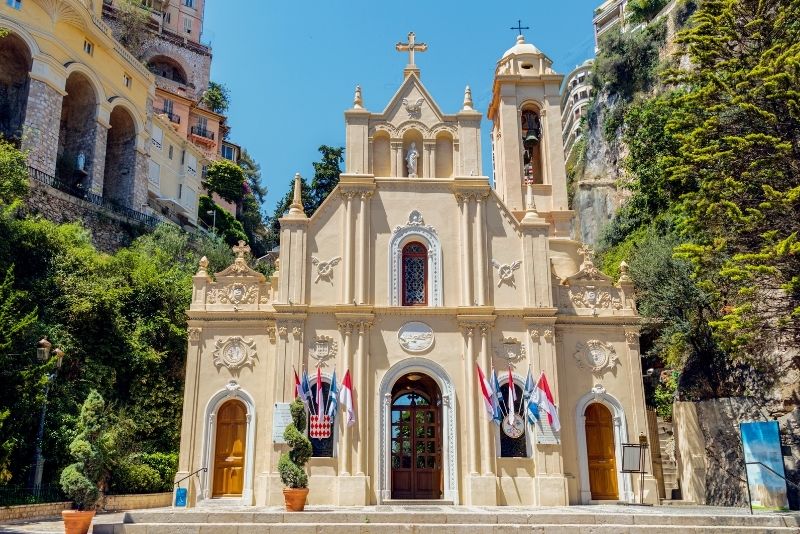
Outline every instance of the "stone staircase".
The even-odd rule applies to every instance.
[[[173,510],[169,509],[129,512],[124,515],[123,522],[115,525],[94,525],[94,534],[245,534],[264,533],[287,534],[362,534],[371,533],[390,534],[397,533],[434,534],[499,534],[511,531],[556,534],[633,534],[754,533],[797,534],[800,528],[800,515],[791,513],[749,515],[746,509],[732,509],[701,507],[647,507],[602,505],[551,508],[489,507],[419,505],[415,506],[379,506],[346,508],[311,506],[304,512],[289,513],[277,508],[242,507],[224,511]]]
[[[672,422],[668,422],[659,416],[657,420],[658,438],[661,456],[661,464],[666,497],[667,502],[680,498],[679,494],[680,486],[678,470],[675,454],[675,442]]]

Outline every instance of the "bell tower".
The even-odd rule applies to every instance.
[[[495,186],[498,195],[520,221],[523,217],[541,219],[549,223],[551,236],[569,238],[573,214],[568,208],[565,166],[560,115],[560,87],[563,77],[552,69],[552,61],[534,45],[526,42],[523,35],[519,35],[515,45],[504,54],[497,65],[494,78],[492,99],[488,111],[488,117],[493,123],[491,138],[493,150],[493,166]]]

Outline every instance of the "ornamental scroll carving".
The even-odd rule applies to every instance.
[[[509,366],[514,367],[514,364],[524,360],[525,356],[525,348],[523,343],[519,339],[511,337],[506,338],[504,337],[500,339],[500,344],[495,348],[495,353],[498,358],[506,360]]]
[[[213,288],[208,292],[207,302],[210,304],[231,304],[235,305],[244,304],[256,304],[258,295],[258,287],[254,284],[247,284],[236,282],[219,288]]]
[[[219,368],[224,366],[232,371],[236,371],[243,367],[253,367],[257,355],[255,341],[251,338],[246,338],[239,336],[232,336],[230,337],[217,339],[215,343],[215,349],[213,353],[213,364]]]
[[[608,343],[597,340],[589,340],[587,341],[578,343],[574,357],[579,368],[588,367],[595,374],[602,374],[608,370],[613,371],[620,361],[613,346]]]

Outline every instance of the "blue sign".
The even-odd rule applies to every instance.
[[[752,509],[777,510],[789,510],[788,501],[784,467],[778,421],[740,423],[740,430],[746,467]]]
[[[188,492],[187,488],[177,487],[175,495],[175,507],[186,507],[187,503],[187,496]]]

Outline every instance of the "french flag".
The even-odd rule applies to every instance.
[[[493,421],[495,414],[495,406],[493,401],[494,397],[494,392],[491,385],[477,363],[476,364],[476,368],[486,411],[489,418]]]
[[[537,388],[539,389],[537,403],[540,409],[544,410],[548,416],[548,421],[553,430],[557,432],[560,430],[560,424],[557,409],[554,403],[554,398],[551,391],[544,371],[543,370],[537,384]]]
[[[356,421],[353,402],[352,383],[349,368],[345,375],[342,383],[342,387],[339,400],[347,412],[346,425],[348,427],[352,426]]]

